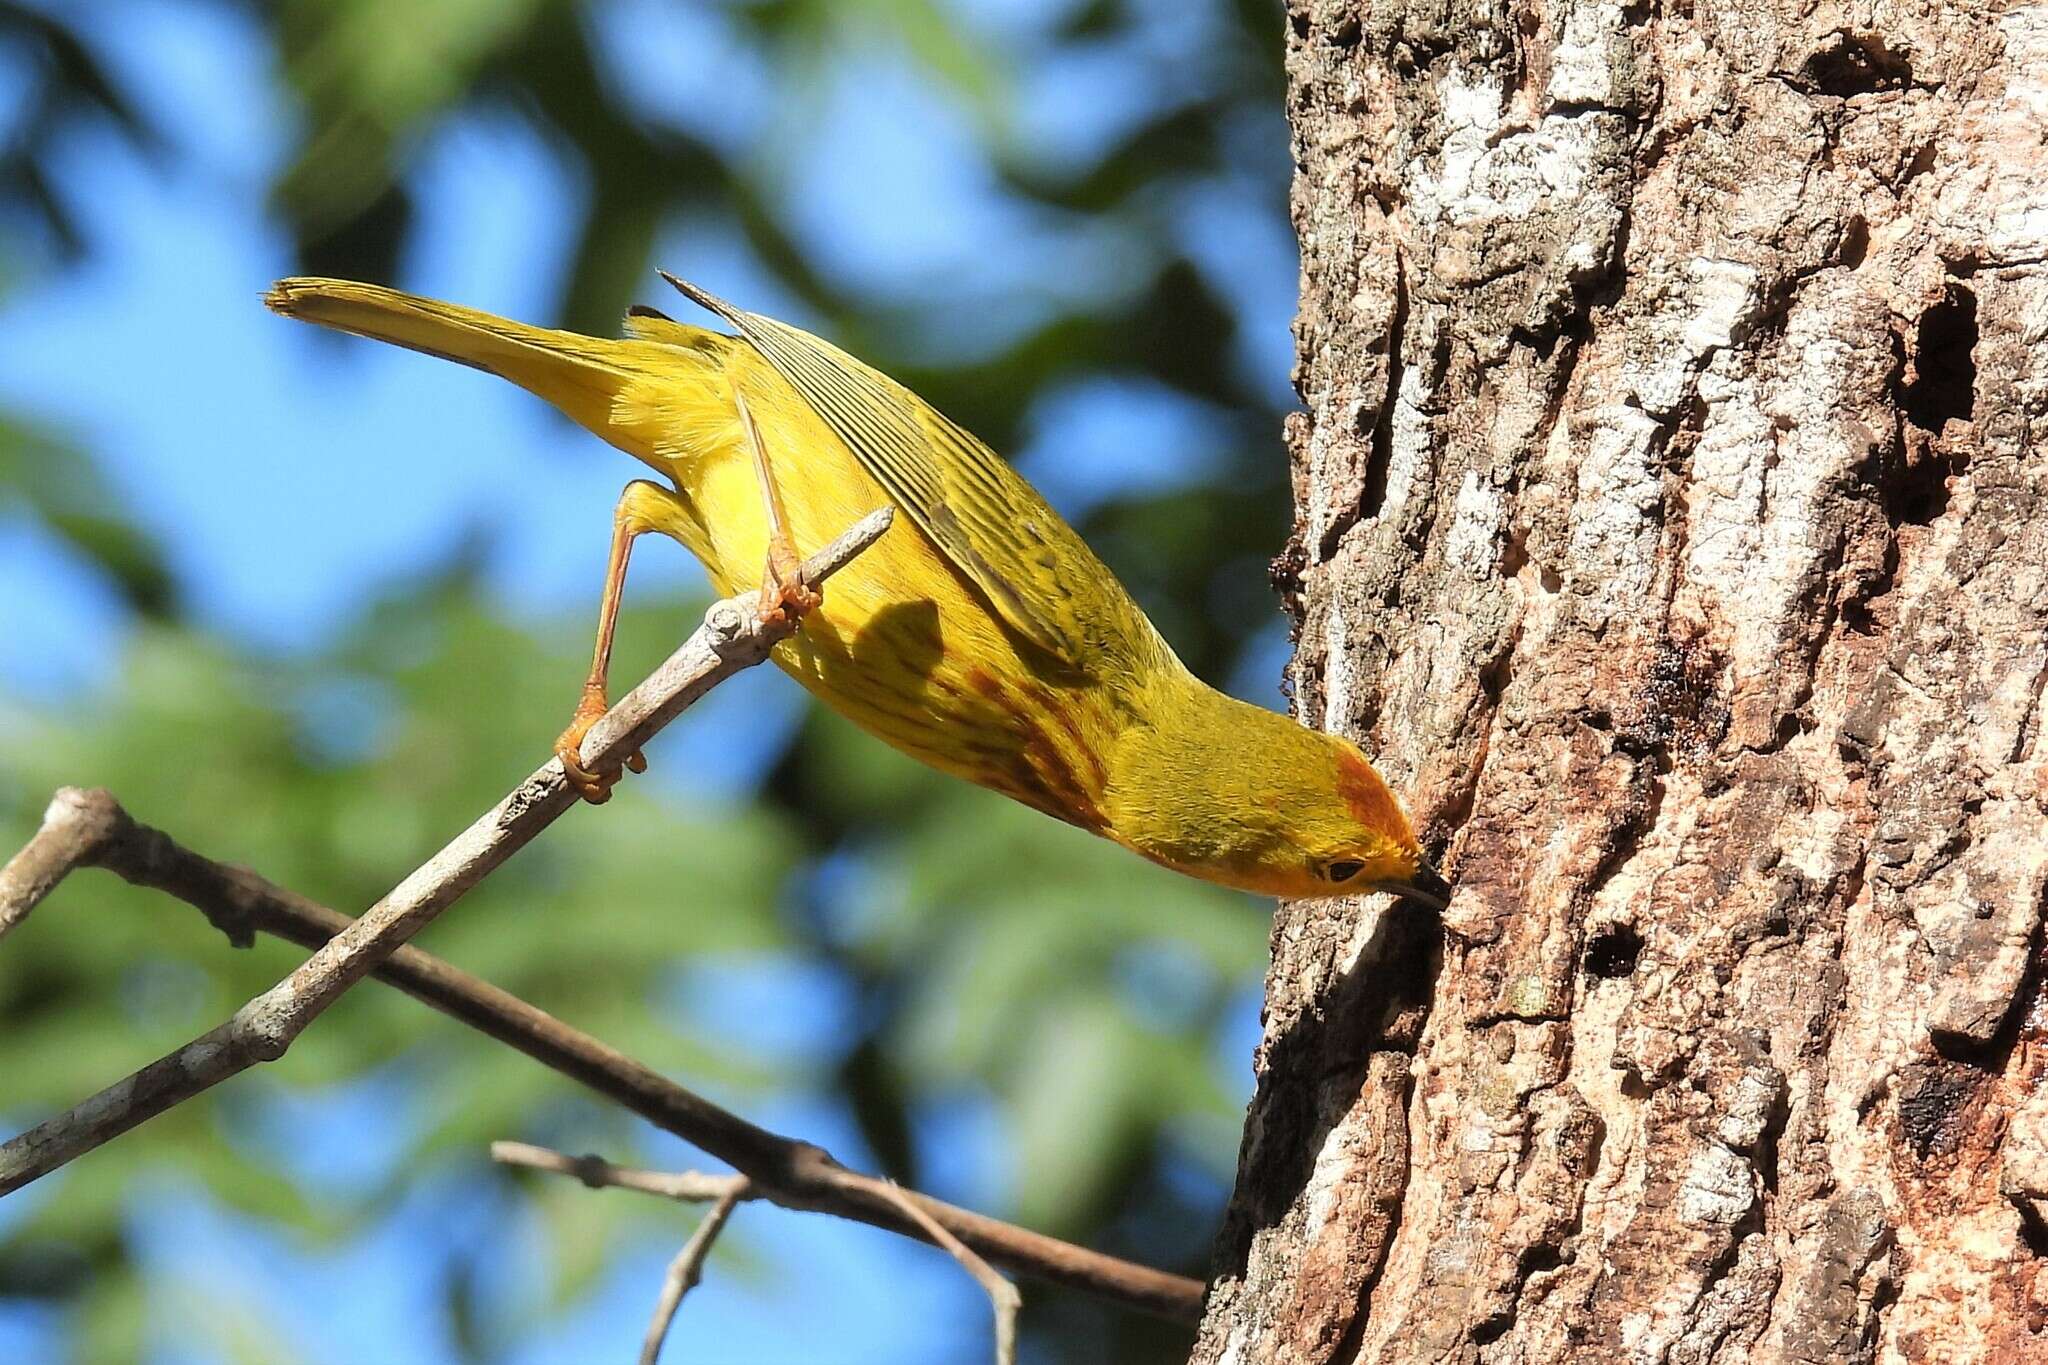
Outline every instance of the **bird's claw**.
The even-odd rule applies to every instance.
[[[606,773],[599,773],[585,767],[581,761],[581,745],[588,732],[607,712],[608,706],[601,688],[586,687],[571,723],[556,740],[554,749],[570,784],[584,800],[598,806],[609,800],[613,787],[626,770],[644,774],[647,766],[644,756],[638,749],[626,756],[622,768]]]
[[[757,615],[764,624],[774,625],[789,621],[799,621],[822,602],[822,595],[797,580],[786,584],[764,583]]]
[[[780,624],[786,621],[798,621],[823,602],[822,594],[803,580],[800,560],[786,544],[771,543],[757,614],[764,624]]]

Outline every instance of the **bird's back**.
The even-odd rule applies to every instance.
[[[890,381],[864,398],[901,427],[930,433],[931,484],[938,490],[832,581],[821,606],[775,654],[776,662],[824,702],[901,751],[1098,833],[1110,753],[1154,693],[1151,682],[1181,666],[1119,583],[1020,475],[913,395]],[[621,341],[530,326],[395,290],[343,281],[282,280],[266,300],[278,312],[472,365],[520,384],[664,476],[682,496],[686,513],[659,527],[703,561],[717,590],[730,594],[758,584],[766,561],[769,523],[733,399],[742,393],[760,428],[797,547],[814,550],[878,505],[905,503],[903,484],[890,487],[803,391],[751,341],[685,325],[650,310],[636,310]]]
[[[1102,645],[1086,660],[1071,660],[1045,649],[1012,625],[982,590],[916,521],[902,518],[879,543],[833,579],[821,606],[775,655],[778,663],[835,710],[909,755],[1097,833],[1105,830],[1102,800],[1116,738],[1131,723],[1144,676],[1175,660],[1112,578],[1108,586],[1143,629],[1134,635],[1114,616],[1096,629]],[[817,412],[744,342],[730,352],[722,407],[730,412],[732,391],[742,392],[763,433],[798,548],[815,549],[875,506],[895,503]],[[731,431],[676,452],[677,483],[702,513],[710,548],[699,552],[722,591],[738,591],[757,581],[765,555],[767,528],[751,462],[735,422]]]

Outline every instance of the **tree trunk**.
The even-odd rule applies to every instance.
[[[1458,890],[1441,922],[1375,901],[1280,908],[1257,1083],[1196,1361],[2048,1361],[2048,1023],[2040,929],[2048,867],[2048,451],[2048,4],[1867,0],[1293,0],[1288,55],[1304,265],[1298,382],[1308,410],[1290,425],[1298,525],[1276,574],[1301,624],[1295,699],[1306,721],[1361,738],[1409,801]]]

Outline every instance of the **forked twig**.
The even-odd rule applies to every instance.
[[[558,759],[553,758],[274,987],[251,999],[221,1025],[87,1100],[0,1146],[0,1195],[19,1188],[135,1126],[257,1064],[276,1060],[318,1015],[475,884],[578,801]],[[797,628],[794,619],[757,616],[744,596],[714,602],[700,627],[667,661],[599,721],[584,742],[585,765],[601,769],[622,761],[718,682],[765,659],[773,646]],[[16,927],[60,878],[52,873],[52,819],[46,817],[43,831],[0,872],[0,927]],[[806,583],[818,583],[849,562],[886,532],[894,513],[886,507],[871,514],[802,566]]]
[[[664,1341],[684,1297],[701,1279],[703,1264],[713,1244],[738,1204],[748,1197],[748,1182],[744,1176],[726,1177],[728,1189],[714,1200],[699,1225],[668,1267],[652,1318],[644,1337],[640,1357],[640,1365],[656,1365]]]
[[[821,1149],[759,1128],[503,991],[403,942],[571,803],[559,764],[552,761],[358,921],[241,868],[214,862],[130,817],[108,792],[65,788],[56,794],[35,837],[0,869],[0,935],[16,927],[77,866],[100,867],[198,907],[236,946],[247,946],[260,930],[316,950],[306,964],[222,1026],[101,1094],[0,1147],[0,1194],[5,1194],[254,1063],[273,1059],[332,1000],[368,972],[598,1092],[729,1163],[749,1178],[743,1198],[764,1198],[789,1208],[825,1212],[995,1259],[1024,1274],[1068,1285],[1165,1318],[1191,1322],[1201,1313],[1201,1283],[1108,1256],[908,1191],[846,1168]],[[748,595],[712,605],[701,628],[658,672],[622,700],[585,739],[585,763],[604,765],[633,750],[717,681],[763,657],[789,627],[762,628]],[[669,1197],[717,1201],[730,1191],[729,1177],[638,1172],[524,1147],[524,1163]],[[879,537],[890,521],[884,508],[802,566],[806,582],[818,583]]]
[[[993,1311],[996,1365],[1015,1365],[1016,1321],[1021,1305],[1021,1295],[1014,1285],[929,1215],[894,1182],[885,1182],[888,1191],[899,1207],[962,1266],[982,1287],[989,1297]]]
[[[492,1160],[505,1164],[572,1176],[591,1188],[622,1188],[677,1201],[711,1204],[703,1220],[670,1263],[642,1347],[639,1365],[654,1365],[682,1300],[700,1281],[705,1258],[737,1205],[760,1194],[745,1175],[713,1175],[697,1171],[661,1172],[617,1166],[593,1154],[577,1157],[525,1143],[498,1140],[490,1145]]]
[[[730,1215],[730,1206],[757,1196],[776,1200],[771,1193],[756,1188],[743,1176],[720,1177],[692,1171],[670,1173],[618,1166],[593,1155],[574,1157],[546,1148],[515,1142],[493,1142],[490,1153],[495,1161],[574,1177],[592,1188],[624,1188],[684,1202],[716,1201]],[[1014,1365],[1017,1317],[1022,1305],[1019,1290],[926,1209],[927,1197],[913,1194],[892,1181],[845,1171],[840,1182],[847,1188],[874,1194],[890,1203],[930,1241],[953,1257],[981,1286],[991,1301],[994,1319],[996,1365]],[[725,1219],[720,1215],[707,1237],[702,1226],[672,1264],[662,1302],[642,1353],[642,1365],[650,1365],[681,1295],[694,1285],[706,1249]]]
[[[378,979],[583,1085],[751,1176],[757,1196],[790,1208],[827,1213],[926,1241],[930,1235],[883,1188],[886,1182],[849,1170],[817,1146],[764,1130],[503,990],[408,944],[374,969]],[[70,850],[78,866],[98,866],[136,885],[164,892],[197,908],[233,942],[245,946],[261,931],[316,950],[350,926],[350,918],[245,869],[215,862],[131,817],[107,791],[62,790],[35,846]],[[1193,1279],[1129,1262],[908,1191],[901,1194],[988,1259],[1032,1278],[1081,1290],[1117,1304],[1175,1321],[1192,1322],[1200,1315],[1204,1286]],[[545,1153],[546,1161],[524,1161],[588,1179],[609,1172],[665,1183],[678,1178]],[[648,1191],[672,1198],[687,1193],[666,1183]],[[73,865],[58,859],[57,879]]]

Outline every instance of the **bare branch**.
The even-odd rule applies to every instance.
[[[218,1027],[58,1116],[0,1146],[0,1196],[20,1187],[152,1117],[251,1067],[280,1057],[311,1021],[446,908],[578,801],[558,759],[553,758],[274,987],[249,1001]],[[797,627],[791,618],[764,620],[752,609],[753,593],[712,603],[701,626],[669,659],[598,722],[584,742],[583,762],[593,769],[608,768],[641,748],[669,721],[725,678],[766,658],[770,649]],[[883,507],[804,564],[804,581],[815,584],[843,565],[887,531],[893,512]],[[58,878],[47,846],[18,876],[24,908],[45,894]]]
[[[703,1263],[717,1237],[738,1204],[748,1197],[748,1182],[744,1176],[726,1177],[727,1190],[714,1201],[697,1228],[668,1267],[655,1310],[644,1338],[639,1365],[655,1365],[665,1338],[684,1296],[700,1281]]]
[[[572,1176],[591,1188],[623,1188],[683,1202],[711,1202],[712,1206],[697,1229],[670,1264],[641,1350],[640,1365],[654,1365],[682,1298],[700,1281],[703,1262],[734,1208],[759,1194],[745,1175],[716,1176],[694,1171],[669,1173],[617,1166],[594,1155],[574,1157],[540,1146],[500,1140],[491,1144],[491,1156],[496,1162]]]
[[[899,1206],[980,1283],[990,1299],[994,1315],[995,1353],[996,1365],[1015,1365],[1016,1317],[1021,1307],[1021,1296],[1016,1287],[932,1218],[894,1182],[884,1182],[887,1191]]]
[[[692,1171],[666,1173],[618,1166],[593,1155],[575,1157],[527,1143],[493,1142],[490,1153],[495,1161],[574,1177],[592,1188],[624,1188],[689,1203],[715,1200],[730,1213],[730,1205],[758,1196],[782,1203],[773,1192],[753,1188],[745,1176],[714,1176]],[[931,1241],[954,1258],[987,1292],[994,1312],[996,1365],[1014,1365],[1017,1316],[1022,1304],[1019,1290],[922,1207],[927,1198],[907,1191],[894,1182],[848,1171],[840,1178],[847,1189],[857,1188],[888,1200]],[[715,1225],[707,1238],[702,1227],[672,1264],[661,1304],[643,1350],[642,1365],[651,1365],[681,1295],[694,1285],[703,1255],[717,1229]],[[716,1208],[705,1224],[723,1223]]]
[[[500,1163],[572,1176],[591,1188],[622,1188],[683,1202],[710,1202],[712,1206],[697,1229],[670,1264],[641,1350],[640,1365],[654,1365],[682,1298],[700,1281],[703,1262],[734,1207],[761,1194],[744,1175],[719,1176],[693,1171],[669,1173],[617,1166],[595,1155],[573,1157],[541,1146],[500,1140],[491,1144],[491,1158]]]
[[[547,1148],[515,1141],[495,1141],[490,1146],[491,1159],[501,1164],[571,1176],[590,1188],[618,1188],[636,1191],[679,1202],[706,1202],[723,1197],[741,1177],[716,1175],[693,1171],[663,1172],[617,1166],[595,1155],[572,1156]]]
[[[376,968],[377,978],[606,1097],[752,1177],[756,1194],[786,1207],[829,1213],[926,1241],[931,1234],[901,1206],[906,1198],[982,1256],[1033,1279],[1064,1285],[1171,1320],[1191,1322],[1200,1315],[1204,1286],[1197,1281],[1109,1256],[910,1192],[887,1193],[885,1182],[847,1169],[818,1147],[764,1131],[532,1005],[417,948],[406,945]],[[89,862],[138,885],[165,892],[198,908],[235,943],[246,945],[259,930],[316,950],[349,927],[350,918],[241,868],[218,863],[179,845],[162,832],[133,820],[109,793],[67,790],[57,803],[83,811],[94,853]],[[593,1169],[561,1156],[557,1168],[579,1176]]]
[[[40,829],[20,851],[0,867],[0,938],[13,929],[56,887],[73,867],[92,863],[105,823],[94,799],[101,794],[68,787],[58,790],[47,808]]]

